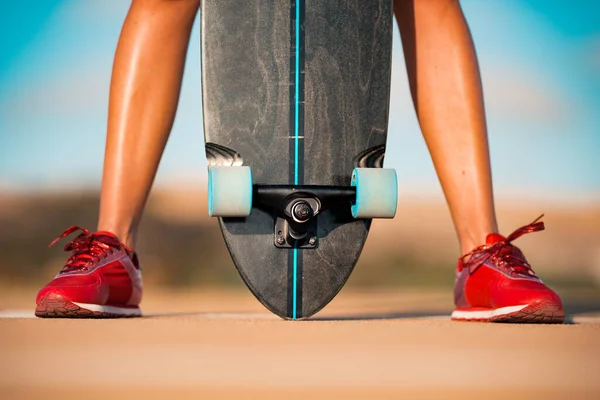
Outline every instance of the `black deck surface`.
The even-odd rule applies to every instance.
[[[202,6],[202,66],[204,129],[209,165],[251,165],[255,184],[349,185],[354,166],[380,167],[386,142],[391,70],[392,0],[284,0],[204,0]],[[348,210],[326,211],[318,217],[318,249],[283,250],[274,246],[274,217],[266,212],[254,208],[250,217],[243,219],[220,219],[224,237],[235,264],[248,287],[269,310],[285,318],[305,318],[317,312],[330,301],[346,282],[361,252],[369,229],[370,220],[353,221]]]

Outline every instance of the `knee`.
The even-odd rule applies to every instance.
[[[132,0],[132,3],[137,6],[152,7],[163,7],[167,6],[188,8],[192,9],[196,9],[200,7],[201,0]]]
[[[396,12],[403,10],[405,11],[410,10],[428,12],[436,12],[446,10],[449,8],[460,8],[460,0],[394,0],[394,8]]]
[[[424,13],[443,13],[452,10],[460,9],[460,4],[459,0],[413,0],[415,4],[415,8]]]
[[[394,12],[399,25],[403,28],[408,26],[413,28],[415,24],[425,27],[430,27],[435,29],[440,20],[446,18],[454,18],[462,16],[462,9],[459,0],[394,0]]]

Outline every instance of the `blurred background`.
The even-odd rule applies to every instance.
[[[600,111],[600,3],[594,1],[526,0],[462,0],[462,5],[475,41],[483,80],[496,200],[501,233],[506,235],[544,213],[545,231],[524,236],[517,241],[540,276],[567,298],[577,302],[582,296],[600,306]],[[71,224],[96,229],[110,79],[114,50],[130,2],[119,0],[46,0],[32,3],[0,0],[0,287],[39,288],[56,274],[69,255],[61,250],[66,241],[49,249],[46,245]],[[164,287],[210,287],[245,288],[228,255],[215,220],[208,218],[206,206],[206,168],[203,146],[199,17],[193,29],[177,118],[141,226],[137,250],[141,258],[146,285]],[[390,133],[385,166],[397,168],[400,192],[398,215],[394,221],[375,221],[367,245],[348,286],[358,290],[440,288],[450,297],[459,247],[441,189],[419,129],[409,93],[400,39],[396,28],[394,42]]]

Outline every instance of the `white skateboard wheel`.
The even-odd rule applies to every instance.
[[[221,217],[246,217],[250,215],[252,207],[253,188],[251,168],[246,166],[229,166],[225,167],[210,167],[208,175],[208,211],[210,216]]]
[[[398,191],[397,176],[394,169],[374,168],[355,168],[352,175],[352,180],[351,184],[356,187],[356,199],[351,208],[353,217],[356,218],[395,218],[398,196]]]

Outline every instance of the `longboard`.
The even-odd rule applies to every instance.
[[[201,13],[203,110],[205,146],[209,172],[209,213],[217,217],[225,242],[239,274],[256,298],[269,310],[285,319],[309,318],[327,305],[341,289],[351,274],[366,241],[372,218],[392,218],[395,214],[397,187],[395,171],[383,168],[388,125],[393,16],[391,0],[263,0],[203,0]]]

